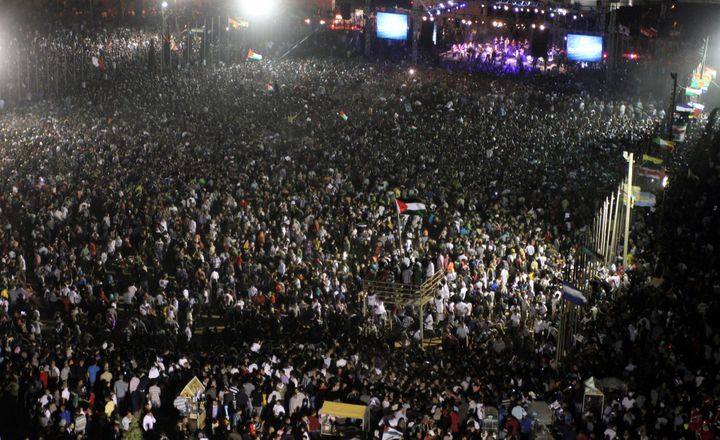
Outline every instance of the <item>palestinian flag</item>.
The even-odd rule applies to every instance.
[[[657,145],[668,150],[673,150],[675,147],[675,142],[665,140],[658,136],[654,138],[653,142]]]
[[[340,111],[339,114],[340,118],[344,120],[342,121],[348,121],[349,117],[347,115],[344,111]]]
[[[642,167],[649,168],[659,169],[662,167],[663,161],[662,159],[652,156],[645,154],[643,154],[643,158]]]
[[[404,436],[403,432],[396,428],[395,427],[385,426],[381,439],[382,440],[403,440]]]
[[[587,246],[583,245],[581,248],[581,252],[589,257],[600,260],[604,258],[603,255],[597,252],[591,248]]]
[[[247,58],[248,60],[261,61],[262,61],[263,57],[262,55],[256,53],[251,49],[248,50]]]
[[[638,175],[644,177],[661,180],[665,177],[666,173],[663,168],[647,168],[643,166],[638,169]]]
[[[702,93],[702,88],[698,88],[688,87],[686,89],[686,96],[700,96]]]
[[[399,214],[406,215],[421,215],[427,209],[425,204],[413,199],[396,199],[396,206]]]

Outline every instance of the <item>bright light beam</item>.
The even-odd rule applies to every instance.
[[[264,18],[269,16],[276,10],[276,0],[240,0],[240,4],[243,15],[250,18]]]

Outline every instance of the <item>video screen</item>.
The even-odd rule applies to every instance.
[[[602,60],[603,50],[603,41],[601,36],[597,36],[574,34],[567,34],[567,56],[569,60],[584,62],[597,62]]]
[[[394,40],[407,40],[408,36],[408,19],[407,15],[394,13],[389,13],[379,12],[376,17],[377,29],[377,37],[380,38]]]

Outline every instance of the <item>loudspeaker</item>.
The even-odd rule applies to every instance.
[[[422,48],[431,49],[433,46],[433,34],[435,22],[429,21],[423,21],[421,24],[421,31],[419,41]]]
[[[352,18],[352,2],[349,0],[342,0],[344,1],[339,1],[337,2],[337,6],[340,10],[340,12],[344,20],[348,20]]]
[[[549,36],[547,31],[541,31],[535,30],[532,40],[531,45],[531,53],[533,57],[540,57],[547,58],[548,42]]]

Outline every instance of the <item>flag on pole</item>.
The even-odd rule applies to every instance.
[[[417,200],[413,199],[396,199],[396,206],[399,214],[406,215],[421,215],[426,209],[426,205]]]
[[[653,142],[657,145],[670,151],[672,151],[675,147],[675,142],[669,141],[662,138],[658,136],[654,138]]]
[[[654,207],[656,204],[656,198],[655,194],[648,192],[641,192],[638,198],[635,203],[635,207]]]
[[[339,113],[340,118],[344,120],[342,121],[348,121],[349,118],[345,112],[341,110]]]
[[[653,168],[657,169],[661,168],[662,164],[663,164],[663,160],[659,158],[645,154],[643,154],[643,159],[642,166],[648,168]]]
[[[562,295],[564,299],[574,304],[581,306],[587,303],[587,299],[578,288],[571,284],[563,281]]]
[[[666,176],[666,171],[662,168],[652,168],[640,167],[638,170],[638,175],[644,177],[661,180]]]
[[[261,61],[262,61],[263,57],[261,54],[256,53],[251,49],[248,50],[247,58],[248,60]]]
[[[672,140],[677,143],[680,142],[684,142],[685,140],[687,127],[687,123],[679,122],[674,122],[672,126]]]
[[[631,207],[634,205],[640,194],[641,190],[640,186],[632,186],[630,197]],[[626,205],[627,197],[627,185],[623,184],[621,188],[621,201],[623,205]]]
[[[702,93],[702,88],[687,87],[685,91],[686,96],[700,96]]]
[[[603,255],[597,252],[591,248],[587,246],[583,245],[581,248],[581,252],[589,257],[600,260],[604,258]]]
[[[657,37],[658,33],[659,32],[655,29],[656,28],[644,26],[640,28],[640,33],[645,36],[649,38],[652,38]]]
[[[711,77],[712,79],[716,79],[717,75],[717,71],[716,70],[709,67],[705,66],[703,70],[703,76],[707,75]]]
[[[265,86],[265,91],[268,92],[272,92],[274,91],[274,87],[270,84],[268,82]]]
[[[248,28],[249,26],[249,22],[245,20],[239,19],[235,19],[228,17],[228,27],[231,27],[235,29],[244,28]]]

